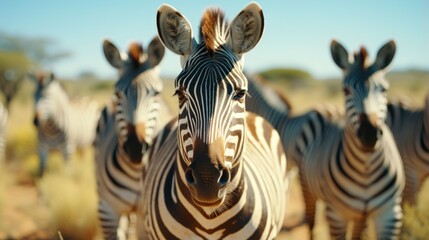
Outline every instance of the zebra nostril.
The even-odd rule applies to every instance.
[[[191,185],[195,185],[196,181],[191,168],[188,168],[185,173],[185,177],[188,184]]]
[[[222,188],[224,186],[229,182],[230,178],[230,171],[226,169],[222,169],[224,170],[221,170],[221,175],[218,181],[218,182]]]

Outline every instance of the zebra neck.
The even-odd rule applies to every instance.
[[[258,83],[254,80],[249,78],[248,87],[250,96],[246,100],[246,110],[253,112],[261,116],[270,122],[273,127],[279,130],[286,124],[284,123],[287,118],[290,111],[289,106],[284,102],[280,98],[276,92],[266,86]]]
[[[373,164],[375,159],[379,159],[383,152],[382,144],[380,144],[382,139],[378,139],[378,141],[373,149],[369,151],[363,147],[355,131],[351,125],[346,125],[346,126],[343,132],[342,143],[343,148],[345,152],[347,159],[367,164]]]
[[[142,164],[141,160],[140,162],[132,161],[132,160],[128,154],[126,152],[124,148],[124,145],[121,145],[119,144],[116,149],[116,157],[119,161],[124,162],[131,165],[137,166],[142,165]]]
[[[69,98],[67,94],[64,90],[57,82],[51,84],[49,91],[51,93],[49,94],[51,109],[50,119],[61,129],[64,129],[67,124],[68,115],[72,107],[70,103]]]

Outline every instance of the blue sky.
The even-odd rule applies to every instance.
[[[316,1],[303,0],[299,1],[274,1],[262,0],[257,2],[262,6],[265,17],[265,31],[262,39],[256,47],[245,56],[245,68],[252,73],[274,67],[294,67],[309,71],[315,78],[337,77],[342,74],[332,61],[329,50],[330,40],[334,38],[340,42],[350,51],[356,50],[362,45],[366,45],[371,57],[374,57],[379,47],[390,39],[394,39],[397,44],[397,54],[392,65],[392,70],[401,70],[411,68],[429,69],[429,1],[425,0],[404,1],[394,0],[376,0],[350,1],[338,0]],[[0,10],[0,32],[27,37],[46,37],[55,40],[59,48],[72,52],[72,57],[57,62],[49,66],[60,77],[73,77],[84,71],[91,71],[103,77],[116,77],[116,72],[105,60],[101,46],[103,39],[108,38],[122,50],[126,50],[132,40],[140,41],[146,46],[156,33],[156,11],[163,2],[169,3],[187,17],[196,33],[204,7],[217,6],[224,10],[228,19],[232,20],[240,10],[247,5],[250,1],[236,0],[162,1],[134,0],[60,1],[48,0],[26,1],[3,1]],[[161,71],[163,76],[176,76],[180,71],[179,57],[167,50],[161,65]]]

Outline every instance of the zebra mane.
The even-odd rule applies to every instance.
[[[131,42],[128,51],[129,58],[130,57],[134,62],[139,63],[140,63],[140,59],[142,54],[143,54],[143,49],[142,45],[136,42]]]
[[[287,95],[280,91],[279,89],[275,88],[271,88],[276,95],[278,96],[280,101],[286,106],[289,111],[292,111],[292,106],[291,102],[287,96]],[[259,83],[263,87],[269,87],[268,84],[267,80],[260,75],[256,75],[251,79],[254,79],[254,81]]]
[[[207,49],[210,55],[213,55],[217,48],[225,42],[226,38],[226,31],[228,24],[227,20],[225,19],[224,14],[222,10],[218,8],[210,8],[205,11],[201,20],[200,29],[200,40],[204,42]]]
[[[354,55],[355,62],[358,62],[361,66],[365,68],[368,67],[369,63],[368,58],[368,53],[365,47],[363,46],[362,46],[359,52],[355,52]]]

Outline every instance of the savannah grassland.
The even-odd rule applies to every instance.
[[[0,239],[59,239],[60,235],[65,239],[101,239],[96,214],[97,200],[94,170],[93,149],[88,149],[78,153],[66,164],[59,153],[50,154],[47,172],[42,179],[37,179],[38,159],[36,152],[36,133],[32,124],[33,112],[33,95],[34,87],[32,82],[26,80],[10,108],[7,139],[7,158],[0,168]],[[291,102],[294,114],[302,113],[312,107],[329,104],[343,108],[343,100],[340,81],[336,79],[319,81],[302,71],[296,70],[273,69],[260,74],[269,84],[284,93]],[[388,74],[391,84],[388,97],[407,97],[412,105],[422,107],[424,97],[429,91],[429,73],[420,71],[406,71]],[[429,234],[429,186],[427,182],[422,189],[417,207],[405,207],[404,228],[401,239],[426,239]],[[65,88],[71,97],[89,96],[99,102],[101,106],[108,102],[113,91],[113,81],[97,81],[90,78],[72,81],[63,81]],[[291,190],[286,225],[291,226],[302,221],[303,207],[299,186],[296,179]],[[282,232],[280,239],[304,239],[309,237],[306,226],[299,225],[288,232]],[[165,81],[164,97],[169,102],[175,114],[177,104],[173,94],[173,81]],[[316,239],[328,239],[325,221],[319,212],[315,234]]]

